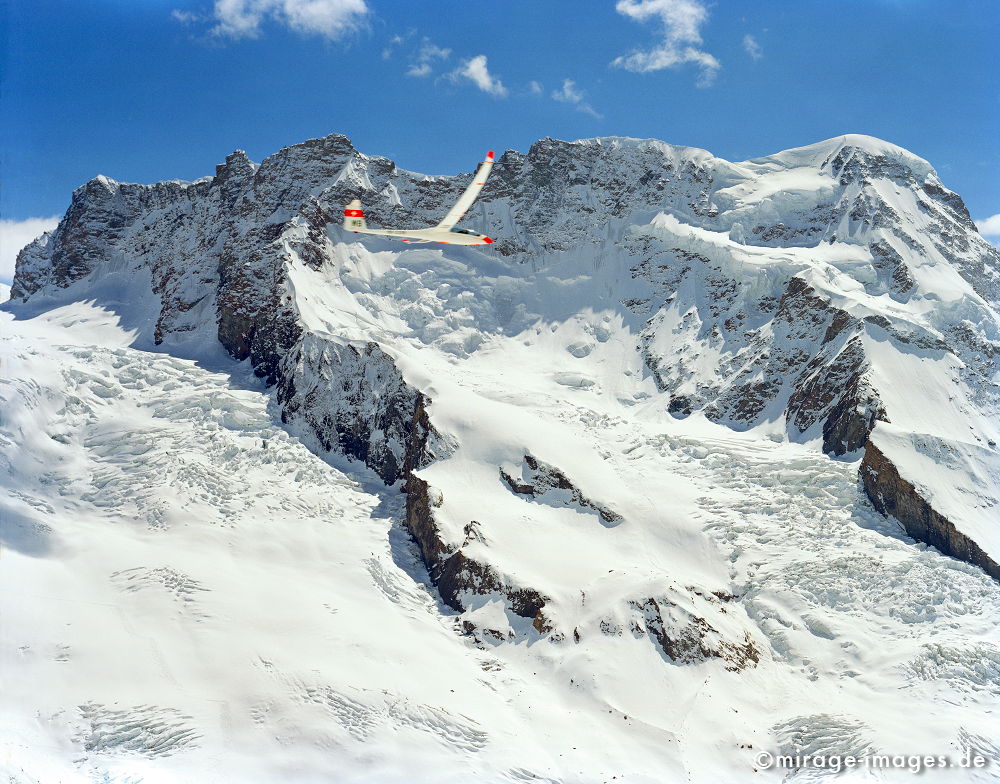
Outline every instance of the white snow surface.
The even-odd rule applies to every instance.
[[[665,421],[650,403],[622,405],[607,384],[628,368],[609,369],[594,387],[567,386],[551,379],[556,369],[518,340],[492,346],[465,374],[445,373],[450,354],[427,368],[446,429],[463,443],[456,457],[425,470],[455,525],[475,513],[496,563],[552,595],[556,622],[579,631],[580,641],[550,642],[496,601],[484,600],[467,618],[510,639],[477,645],[457,632],[460,616],[440,605],[399,522],[401,498],[354,462],[322,460],[275,422],[267,395],[242,365],[201,363],[136,349],[113,313],[79,302],[24,321],[3,317],[3,563],[0,573],[5,691],[0,723],[6,772],[14,782],[624,781],[629,782],[782,780],[779,773],[752,775],[754,750],[779,748],[784,727],[804,728],[820,750],[952,754],[998,737],[1000,588],[980,571],[909,541],[870,509],[857,488],[855,464],[831,460],[809,448],[694,420]],[[758,667],[731,673],[717,660],[682,666],[668,661],[645,634],[631,633],[625,598],[647,596],[672,583],[738,591],[734,622],[762,643]],[[515,497],[495,481],[496,466],[528,449],[564,468],[585,491],[596,489],[627,521],[605,528],[598,517]],[[995,780],[987,772],[945,771],[935,781]],[[591,334],[581,328],[540,334],[537,340],[567,342]],[[909,772],[888,773],[872,780],[908,780]]]
[[[835,460],[822,453],[817,432],[794,434],[775,408],[739,430],[700,413],[675,419],[636,346],[646,329],[648,351],[669,359],[673,394],[725,383],[721,360],[748,347],[699,327],[715,301],[695,283],[684,283],[647,323],[619,305],[650,294],[623,261],[622,242],[699,255],[740,282],[730,312],[780,291],[791,274],[853,317],[888,319],[866,327],[863,345],[892,424],[879,423],[874,442],[987,552],[999,553],[996,391],[965,373],[973,359],[933,348],[933,340],[964,324],[993,340],[1000,336],[995,308],[932,246],[906,256],[915,284],[905,295],[886,287],[867,244],[875,238],[905,252],[898,239],[838,216],[835,241],[768,246],[752,229],[826,201],[839,187],[826,162],[847,147],[885,156],[925,182],[937,179],[927,162],[871,137],[844,137],[734,165],[700,151],[644,140],[611,138],[577,143],[714,167],[716,216],[663,208],[591,225],[583,216],[566,215],[526,240],[534,255],[511,259],[469,248],[412,247],[326,232],[320,265],[299,257],[310,228],[298,217],[282,235],[289,302],[306,330],[342,345],[376,342],[430,402],[430,418],[449,450],[417,474],[432,487],[442,539],[518,584],[544,593],[551,633],[541,633],[496,594],[466,594],[463,614],[443,606],[402,523],[402,495],[358,463],[318,449],[310,433],[280,423],[277,405],[248,368],[221,355],[203,304],[184,312],[185,331],[153,347],[149,276],[143,266],[120,257],[64,290],[0,310],[2,512],[0,578],[4,696],[0,709],[1,771],[18,784],[61,782],[621,782],[818,781],[831,771],[756,770],[759,751],[951,755],[974,749],[990,757],[989,768],[932,771],[933,781],[1000,781],[1000,586],[982,571],[913,541],[873,509],[858,486],[858,454]],[[721,658],[673,662],[657,643],[641,608],[650,597],[711,623],[721,641],[753,643],[760,661],[740,669]],[[512,492],[499,473],[521,476],[526,454],[557,468],[584,494],[619,515],[610,521],[556,489],[530,496]],[[919,224],[910,191],[879,179],[885,203]],[[509,202],[483,204],[479,219],[516,229]],[[844,781],[911,781],[907,769],[846,774]],[[373,187],[366,160],[334,174]],[[402,178],[386,194],[396,204],[413,196]],[[557,249],[560,233],[577,232],[570,252]],[[889,328],[915,342],[889,341]]]

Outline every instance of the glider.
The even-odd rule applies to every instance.
[[[406,230],[388,229],[368,229],[366,223],[360,200],[354,199],[344,211],[343,229],[352,232],[393,237],[401,239],[405,242],[438,242],[446,244],[467,245],[481,245],[494,243],[490,237],[464,229],[458,229],[454,226],[460,221],[476,199],[483,187],[494,163],[494,153],[489,151],[477,170],[472,182],[440,223],[430,228]]]

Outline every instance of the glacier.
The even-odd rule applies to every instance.
[[[4,610],[4,771],[15,781],[673,781],[817,780],[830,771],[755,770],[760,750],[987,755],[993,769],[934,771],[943,781],[996,780],[1000,571],[1000,257],[927,162],[883,140],[851,135],[737,164],[698,150],[638,139],[540,140],[526,153],[506,151],[466,223],[497,240],[489,249],[408,247],[340,232],[341,206],[362,195],[373,225],[433,223],[471,176],[424,176],[361,152],[337,134],[284,149],[257,165],[237,150],[207,179],[136,186],[100,176],[78,189],[59,227],[21,252],[2,328]],[[881,771],[873,780],[905,780],[909,771]]]

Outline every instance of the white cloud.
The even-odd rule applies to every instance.
[[[452,49],[439,47],[425,37],[414,59],[406,73],[407,76],[422,77],[430,75],[433,70],[433,61],[438,60],[447,60],[451,54]]]
[[[386,45],[383,49],[381,55],[383,59],[387,60],[392,58],[396,49],[400,47],[407,41],[415,35],[416,31],[411,29],[404,34],[396,34],[391,37]]]
[[[713,55],[700,48],[702,41],[700,29],[708,16],[708,11],[700,0],[617,0],[616,11],[640,23],[657,18],[663,25],[663,41],[648,51],[638,50],[628,55],[616,58],[611,65],[642,73],[677,67],[686,63],[695,63],[700,69],[699,86],[710,86],[722,64]]]
[[[465,61],[455,70],[447,76],[455,82],[463,79],[470,81],[483,91],[498,97],[504,97],[508,94],[508,90],[499,79],[490,74],[488,68],[487,57],[482,54]]]
[[[602,119],[602,115],[597,112],[591,105],[584,100],[585,96],[584,91],[578,90],[574,81],[568,78],[563,81],[562,88],[551,93],[551,97],[557,101],[571,104],[575,106],[577,110],[590,115],[598,119]]]
[[[301,33],[318,34],[331,39],[337,38],[346,33],[354,31],[363,21],[368,12],[365,0],[284,0],[281,4],[285,16],[291,29]]]
[[[533,80],[528,83],[528,87],[529,91],[532,95],[542,95],[544,91],[543,85],[539,81]]]
[[[583,96],[582,92],[578,91],[574,81],[570,79],[565,79],[561,89],[552,93],[552,98],[558,101],[570,103],[578,103],[583,100]]]
[[[183,11],[175,9],[171,13],[171,17],[176,21],[186,25],[195,23],[203,20],[202,16],[193,12]]]
[[[405,75],[413,77],[422,77],[430,75],[433,69],[429,63],[424,63],[422,64],[411,64],[407,70]]]
[[[451,49],[436,46],[430,40],[425,38],[418,55],[418,60],[430,62],[435,59],[447,59],[451,53]]]
[[[985,236],[1000,236],[1000,214],[996,214],[981,221],[976,221],[975,223],[981,234]]]
[[[47,218],[28,218],[20,221],[16,220],[0,219],[0,281],[11,281],[14,274],[16,258],[19,251],[33,240],[47,231],[54,229],[58,224],[60,217],[55,216]]]
[[[259,37],[261,26],[265,19],[271,19],[298,33],[319,35],[332,40],[354,31],[364,23],[369,11],[365,0],[215,0],[211,20],[216,22],[209,32],[214,35],[236,39]],[[172,15],[178,22],[189,23],[198,19],[197,15],[175,10]]]
[[[748,55],[755,60],[760,60],[763,56],[763,51],[760,45],[753,35],[748,34],[743,37],[743,46]]]

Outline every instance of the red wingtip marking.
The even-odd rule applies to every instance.
[[[491,244],[495,241],[489,237],[484,235],[483,240],[485,244]]]
[[[493,160],[494,158],[494,151],[488,151],[487,154],[487,160]]]

